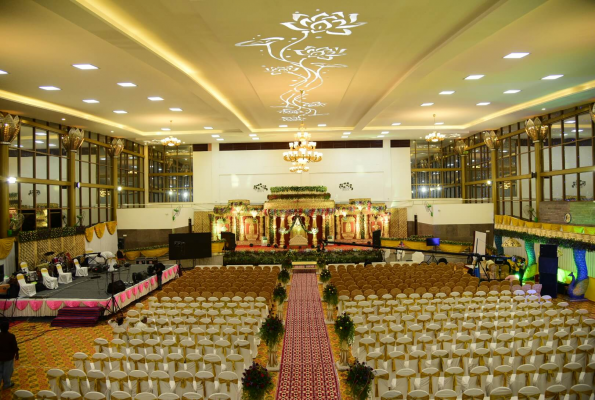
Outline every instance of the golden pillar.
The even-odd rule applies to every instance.
[[[466,159],[465,154],[461,154],[460,157],[460,165],[461,169],[460,173],[461,195],[462,200],[466,199]]]
[[[276,220],[276,216],[273,216],[272,224],[273,238],[273,243],[270,244],[276,244],[277,242],[276,231],[277,233]]]
[[[332,214],[328,216],[329,220],[329,232],[330,234],[333,238],[333,240],[336,240],[335,233],[335,221],[334,214],[333,216]]]
[[[244,227],[245,229],[243,217],[241,214],[238,218],[239,218],[240,230],[240,241],[244,241],[245,239],[245,234]]]
[[[266,236],[264,235],[263,226],[263,215],[261,215],[257,218],[259,218],[259,242],[261,241],[262,237],[262,236]]]
[[[213,214],[211,226],[212,238],[212,240],[216,240],[218,239],[217,230],[217,216],[214,214]]]
[[[4,144],[0,144],[0,238],[4,238],[8,237],[8,232],[10,224],[9,205],[9,185],[8,181],[9,169],[9,144]]]
[[[266,236],[267,240],[267,243],[270,238],[270,218],[267,214],[267,216],[263,218],[265,218],[265,231],[262,236]]]
[[[232,213],[231,229],[233,234],[236,235],[237,233],[237,228],[236,217],[237,219],[235,212],[233,215]]]
[[[76,186],[75,188],[76,182],[76,151],[68,151],[67,166],[67,179],[69,182],[67,192],[68,201],[67,218],[67,226],[75,226],[77,221],[76,220]]]
[[[118,167],[117,158],[112,156],[111,159],[111,164],[112,174],[111,178],[113,187],[112,192],[111,204],[112,214],[112,221],[117,221],[118,198],[120,193],[118,189]]]
[[[318,230],[317,225],[317,216],[315,213],[312,218],[313,218],[312,223],[312,230]],[[312,243],[315,247],[317,244],[317,240],[318,232],[313,232],[313,239]]]
[[[491,166],[492,188],[492,199],[494,207],[494,215],[498,215],[499,203],[498,199],[499,195],[498,190],[498,186],[496,180],[498,176],[497,173],[497,162],[496,158],[497,154],[497,150],[498,149],[494,148],[490,150],[491,162]]]
[[[322,233],[322,239],[325,240],[326,238],[326,222],[327,216],[326,214],[322,214],[322,227],[321,225]]]
[[[356,218],[355,230],[356,230],[355,234],[355,238],[358,239],[363,239],[361,236],[361,215],[355,214]]]
[[[543,179],[542,177],[543,167],[542,144],[540,140],[534,141],[535,153],[535,172],[536,176],[535,185],[536,192],[535,197],[535,207],[534,205],[535,212],[535,216],[539,219],[540,202],[543,201]]]
[[[364,214],[364,239],[369,239],[369,231],[368,226],[369,228],[368,218],[368,214]]]
[[[342,218],[339,214],[339,216],[337,216],[337,222],[338,226],[337,231],[337,236],[339,241],[342,240]]]

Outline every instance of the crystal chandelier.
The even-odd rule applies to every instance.
[[[437,142],[442,141],[445,139],[445,135],[442,134],[438,132],[435,131],[431,133],[427,135],[426,134],[425,140],[428,142]],[[433,114],[434,124],[435,125],[436,125],[435,120],[435,114]]]
[[[181,144],[181,140],[178,139],[172,136],[170,136],[161,140],[162,145],[171,147],[175,146],[179,146]]]
[[[300,173],[309,171],[309,167],[307,164],[321,161],[323,157],[323,154],[316,151],[316,142],[310,141],[311,135],[306,130],[305,124],[302,119],[298,132],[294,136],[294,141],[289,143],[290,151],[282,153],[284,160],[293,163],[290,168],[290,172]],[[301,97],[300,101],[303,105],[303,91],[301,91]]]

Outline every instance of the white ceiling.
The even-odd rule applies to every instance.
[[[0,32],[4,38],[0,69],[9,73],[0,77],[0,110],[143,141],[165,136],[160,128],[172,126],[172,134],[188,143],[211,143],[217,133],[228,142],[251,141],[250,133],[256,133],[262,141],[289,141],[300,123],[294,120],[303,112],[315,140],[340,140],[344,131],[352,132],[347,140],[375,138],[385,130],[389,139],[417,139],[434,130],[432,114],[436,114],[440,132],[464,136],[479,130],[492,129],[538,114],[595,99],[595,35],[590,35],[595,17],[595,2],[588,0],[377,0],[373,2],[350,0],[275,2],[268,0],[239,1],[165,0],[23,0],[0,3]],[[92,63],[99,70],[77,70],[71,64]],[[503,59],[510,52],[530,52],[523,59]],[[60,91],[40,91],[42,84],[60,87]],[[481,80],[464,80],[470,74],[485,74]],[[550,74],[564,74],[559,80],[541,80]],[[138,87],[122,88],[117,82],[134,82]],[[161,96],[164,101],[148,101],[148,96]],[[99,104],[86,104],[82,99],[97,99]],[[455,90],[453,95],[438,95],[443,90]],[[522,90],[517,94],[503,94],[510,89]],[[303,89],[306,94],[301,104],[298,93]],[[171,112],[170,107],[181,107],[183,112]],[[113,110],[126,110],[128,114],[114,114]]]

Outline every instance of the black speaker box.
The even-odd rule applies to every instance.
[[[226,241],[224,248],[225,250],[229,250],[234,251],[236,247],[236,241],[235,234],[234,234],[230,232],[221,232],[221,238]]]
[[[557,260],[557,245],[541,244],[540,247],[540,257],[556,258]]]
[[[377,231],[373,231],[372,236],[373,242],[372,240],[373,248],[380,248],[381,244],[381,231],[379,230],[375,230]]]
[[[122,280],[118,280],[111,283],[109,283],[108,288],[107,290],[109,294],[115,294],[123,291],[127,288]]]

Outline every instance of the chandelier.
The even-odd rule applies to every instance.
[[[316,151],[316,142],[310,141],[311,135],[306,130],[305,124],[302,119],[298,132],[294,136],[294,141],[289,143],[290,151],[283,153],[283,159],[288,162],[291,162],[290,172],[300,173],[309,171],[309,167],[307,164],[321,161],[323,157],[323,154]],[[300,102],[303,104],[303,91],[302,89]]]
[[[435,131],[431,133],[427,135],[426,134],[425,140],[428,142],[437,142],[442,141],[445,139],[445,135],[442,134],[438,132]],[[435,114],[433,114],[434,124],[435,126]]]
[[[178,139],[172,136],[170,136],[161,140],[162,145],[171,147],[175,146],[179,146],[181,144],[181,140]]]

